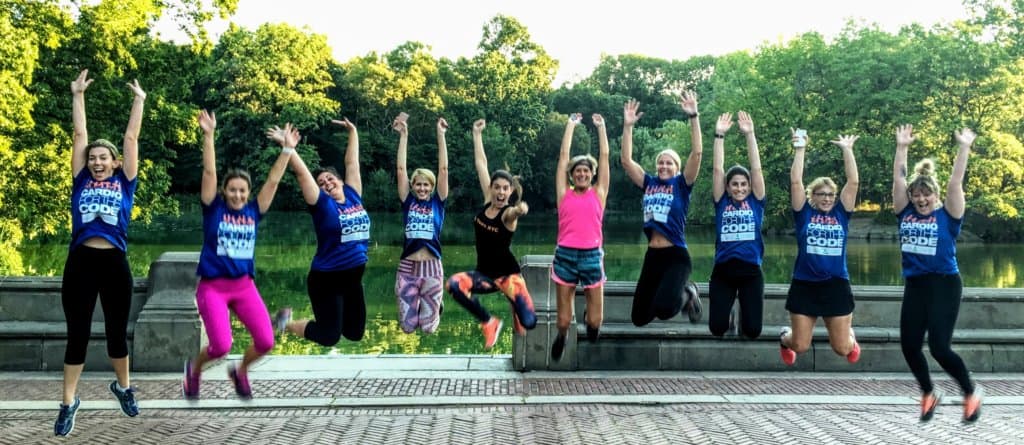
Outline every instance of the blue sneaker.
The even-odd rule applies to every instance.
[[[119,401],[120,407],[124,414],[130,417],[136,417],[139,413],[139,408],[134,395],[134,389],[130,387],[122,391],[123,390],[118,389],[118,382],[115,380],[110,384],[109,389]]]
[[[60,404],[60,411],[54,426],[54,432],[56,436],[66,436],[70,434],[74,428],[76,412],[80,405],[80,399],[76,396],[72,405],[68,406],[69,405]]]

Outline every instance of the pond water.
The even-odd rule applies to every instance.
[[[370,256],[364,279],[368,318],[366,334],[361,342],[342,341],[335,347],[323,347],[291,336],[279,341],[272,354],[478,354],[484,352],[479,327],[473,318],[447,295],[441,326],[434,335],[405,334],[398,327],[394,283],[401,247],[401,216],[397,214],[375,214],[373,220]],[[270,212],[261,224],[256,254],[257,284],[271,313],[281,306],[293,306],[295,318],[312,317],[304,283],[310,260],[315,250],[315,238],[309,216],[304,213]],[[135,276],[145,276],[152,261],[165,251],[199,251],[201,234],[198,215],[156,221],[149,226],[135,225],[130,231],[129,262]],[[990,287],[1022,287],[1024,278],[1017,270],[1024,264],[1024,250],[1020,244],[960,244],[958,256],[965,286]],[[647,245],[638,216],[609,214],[605,223],[606,272],[610,280],[636,281]],[[853,284],[902,285],[899,249],[895,242],[851,240],[848,249],[848,266]],[[443,237],[444,268],[447,275],[472,268],[476,263],[470,214],[449,214],[446,222]],[[556,214],[533,212],[522,220],[513,242],[513,251],[516,255],[553,253],[557,224]],[[50,242],[25,243],[20,252],[32,275],[61,275],[67,251],[66,240]],[[789,282],[796,251],[793,237],[776,236],[766,238],[766,252],[763,269],[768,283]],[[693,263],[693,280],[704,282],[710,277],[714,251],[713,232],[710,227],[687,227],[687,239]],[[500,294],[482,295],[482,302],[491,312],[511,323],[508,304]],[[251,343],[241,324],[234,320],[235,340],[231,353],[239,353]],[[511,329],[505,329],[492,353],[511,354]]]

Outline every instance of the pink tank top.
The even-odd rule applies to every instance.
[[[581,194],[576,193],[571,187],[566,193],[558,209],[558,215],[559,225],[557,241],[558,246],[580,249],[591,249],[601,247],[603,239],[602,233],[603,219],[603,209],[595,190],[591,187]]]

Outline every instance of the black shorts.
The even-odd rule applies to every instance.
[[[831,317],[851,315],[855,307],[854,299],[849,281],[841,278],[834,278],[823,281],[806,281],[793,278],[791,282],[785,307],[788,312],[815,317]]]

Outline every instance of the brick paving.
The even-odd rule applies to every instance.
[[[60,373],[25,376],[13,373],[0,374],[0,444],[71,443],[208,444],[472,444],[774,444],[944,444],[948,443],[1023,444],[1024,375],[975,375],[985,388],[987,397],[1000,397],[1007,402],[984,406],[981,420],[972,426],[960,423],[961,409],[951,398],[939,408],[934,421],[922,425],[916,419],[918,407],[910,403],[918,389],[909,375],[805,374],[744,375],[673,373],[639,375],[623,372],[601,374],[496,372],[484,375],[457,371],[427,374],[420,373],[323,378],[311,373],[253,374],[254,402],[313,399],[315,406],[299,407],[285,403],[271,407],[224,405],[236,399],[230,383],[212,369],[202,388],[203,399],[221,404],[181,404],[179,381],[170,374],[134,375],[143,409],[139,417],[127,418],[114,408],[103,372],[84,377],[78,392],[84,401],[105,403],[110,408],[83,408],[78,415],[75,430],[68,439],[51,436],[60,386]],[[952,396],[959,392],[955,384],[936,371],[936,384]],[[840,405],[838,396],[867,396],[879,399]],[[26,410],[3,409],[3,403],[19,402]],[[731,396],[730,403],[719,397],[695,403],[700,396]],[[387,359],[366,362],[386,368]],[[696,396],[687,401],[659,396]]]
[[[960,407],[943,405],[931,423],[919,425],[915,416],[916,407],[825,405],[690,404],[641,406],[597,404],[569,405],[468,407],[410,407],[383,409],[193,410],[150,410],[135,418],[127,418],[114,411],[84,411],[79,414],[73,435],[65,440],[52,437],[53,413],[40,411],[0,411],[0,444],[62,443],[221,444],[298,444],[312,443],[369,444],[440,443],[481,445],[518,443],[527,444],[764,444],[768,443],[909,444],[958,443],[1024,444],[1024,433],[1017,408],[1003,406],[987,407],[979,423],[970,426],[959,423]]]
[[[658,395],[818,395],[855,396],[916,396],[918,388],[912,379],[793,378],[719,377],[574,378],[569,373],[562,377],[533,377],[524,373],[521,378],[474,379],[458,378],[379,378],[260,380],[255,374],[251,381],[255,398],[378,398],[382,397],[485,396]],[[44,401],[56,399],[60,390],[59,375],[52,380],[0,380],[0,400]],[[179,380],[136,380],[132,383],[137,388],[139,400],[176,399],[181,397]],[[988,396],[1024,396],[1024,379],[997,379],[985,378],[982,382]],[[236,399],[231,383],[223,380],[205,380],[201,388],[203,399]],[[109,399],[108,380],[83,380],[79,387],[79,395],[84,400]],[[935,383],[948,394],[956,394],[960,391],[953,381],[937,379]]]

